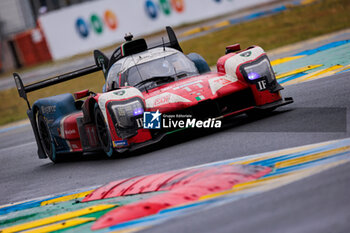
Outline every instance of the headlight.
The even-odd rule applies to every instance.
[[[271,93],[274,93],[279,91],[283,89],[283,87],[279,84],[278,83],[275,77],[275,75],[272,68],[267,56],[263,56],[258,59],[252,62],[245,64],[244,64],[240,67],[240,71],[248,83],[256,84],[258,90],[261,91],[268,89]]]
[[[275,76],[269,61],[265,56],[261,58],[263,59],[258,59],[258,60],[243,66],[243,75],[250,81],[254,81],[260,79],[264,77],[267,81],[268,83],[272,83],[275,79]]]
[[[122,138],[128,138],[133,136],[137,134],[137,129],[141,127],[140,121],[143,117],[144,108],[143,103],[140,98],[129,99],[131,100],[111,102],[108,104],[108,108],[117,132],[117,135]]]
[[[143,114],[144,110],[142,105],[140,101],[137,100],[129,103],[111,105],[111,108],[114,115],[116,119],[116,123],[118,123],[118,126],[124,128],[133,127],[134,123],[133,119],[138,116]]]

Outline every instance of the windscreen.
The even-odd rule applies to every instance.
[[[181,77],[193,76],[198,74],[198,71],[193,62],[187,58],[184,54],[180,53],[176,53],[171,55],[140,64],[137,64],[129,69],[126,74],[127,74],[127,85],[134,86],[139,83],[145,80],[149,79],[153,77],[168,76],[176,76],[181,75]]]

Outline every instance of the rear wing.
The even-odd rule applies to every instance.
[[[63,82],[83,76],[89,74],[99,71],[101,68],[95,65],[93,65],[81,69],[60,75],[49,78],[41,81],[24,86],[21,78],[18,73],[13,73],[13,75],[16,85],[16,87],[20,97],[24,99],[27,103],[29,109],[31,109],[30,104],[27,97],[27,93],[31,92],[50,86]]]

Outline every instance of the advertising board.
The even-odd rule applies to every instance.
[[[123,40],[125,34],[130,32],[137,36],[143,35],[164,29],[165,26],[177,26],[217,16],[273,0],[164,0],[135,0],[131,1],[123,0],[100,0],[75,5],[43,15],[38,19],[47,39],[51,54],[54,60],[60,59],[114,44]]]

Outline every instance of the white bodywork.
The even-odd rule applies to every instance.
[[[265,52],[261,47],[256,46],[256,47],[253,48],[239,53],[234,56],[233,56],[226,60],[225,64],[225,68],[226,74],[227,74],[233,77],[237,78],[236,73],[237,67],[242,64],[256,59],[260,56],[266,53]],[[250,53],[248,52],[252,53],[248,56],[242,56],[245,54]]]

